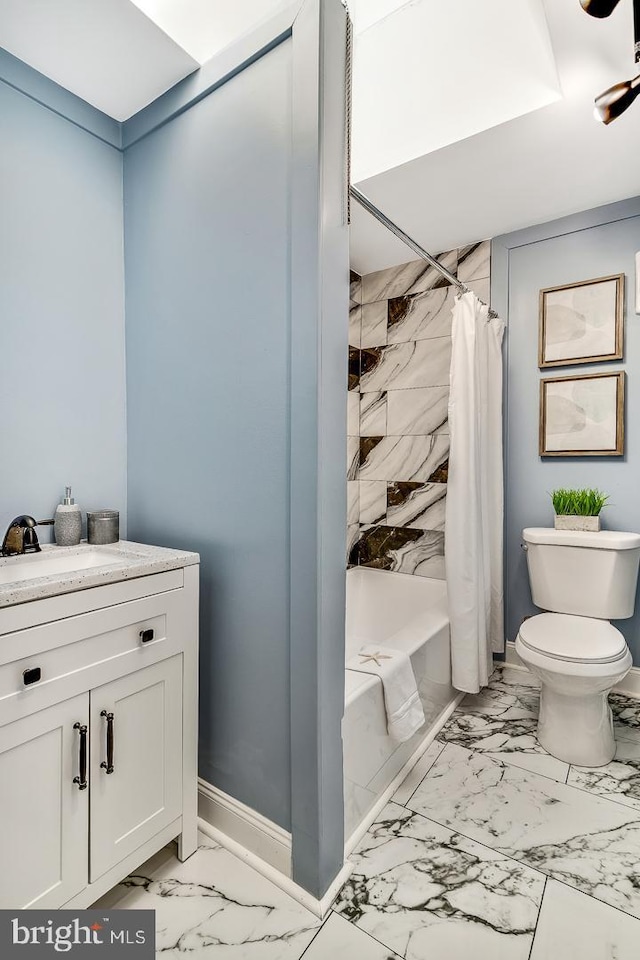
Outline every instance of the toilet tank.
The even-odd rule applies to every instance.
[[[558,530],[550,528],[528,528],[523,531],[523,545],[526,551],[533,604],[544,610],[608,620],[629,618],[633,615],[640,557],[640,534],[611,531],[590,532]]]

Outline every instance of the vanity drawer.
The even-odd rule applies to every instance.
[[[151,597],[9,634],[0,639],[0,725],[89,689],[94,685],[139,669],[181,651],[182,645],[178,623],[183,601],[184,590],[176,590],[163,595]]]

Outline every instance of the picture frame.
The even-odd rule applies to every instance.
[[[625,371],[587,374],[543,379],[540,383],[539,457],[606,456],[622,456],[624,452],[624,423]]]
[[[624,341],[624,273],[541,289],[539,295],[539,369],[623,359]]]

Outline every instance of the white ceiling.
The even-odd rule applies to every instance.
[[[543,0],[564,99],[357,183],[359,188],[415,239],[433,253],[640,194],[640,102],[607,128],[593,119],[593,99],[614,82],[634,76],[632,12],[631,0],[624,0],[609,19],[598,20],[585,14],[577,0]],[[365,273],[414,258],[411,252],[354,203],[351,240],[353,269]],[[419,93],[413,99],[417,122],[423,122],[430,101]],[[477,71],[482,72],[487,54],[480,47],[476,52]],[[433,90],[442,90],[441,77],[433,77]]]
[[[0,0],[0,45],[12,54],[116,120],[122,121],[133,115],[197,68],[199,64],[129,0]]]
[[[375,0],[353,9],[355,29],[353,94],[353,179],[359,182],[558,100],[561,96],[555,62],[541,0],[449,0],[445,3],[434,0]],[[372,23],[375,9],[380,17],[386,12],[385,18]],[[361,6],[366,18],[360,21]]]
[[[283,5],[283,0],[132,0],[143,12],[155,22],[197,61],[203,63],[244,34]]]
[[[607,128],[592,118],[594,96],[618,80],[634,76],[631,0],[623,0],[609,20],[589,18],[574,0],[348,0],[356,28],[354,182],[393,219],[432,253],[640,193],[640,102]],[[0,0],[0,46],[116,119],[125,120],[284,4],[287,0]],[[353,267],[363,273],[405,261],[414,255],[354,203],[351,237]],[[368,113],[369,130],[361,120]]]

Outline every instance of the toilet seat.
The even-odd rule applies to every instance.
[[[522,623],[519,632],[519,638],[523,646],[540,655],[555,660],[585,664],[612,663],[625,657],[628,649],[623,635],[609,621],[564,614],[544,613],[528,619]]]

